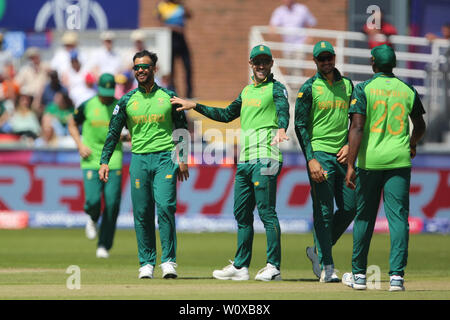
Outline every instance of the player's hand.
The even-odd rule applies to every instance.
[[[276,134],[274,138],[272,139],[271,146],[278,144],[284,141],[288,141],[289,139],[289,138],[286,134],[286,132],[284,128],[279,128],[281,129],[278,129]]]
[[[348,145],[344,145],[339,151],[337,154],[337,161],[342,164],[346,164],[347,160],[348,151],[349,149]]]
[[[107,182],[109,177],[109,166],[106,164],[101,164],[101,166],[98,173],[99,173],[99,179],[104,182]]]
[[[324,171],[322,167],[319,162],[315,159],[313,159],[308,162],[308,166],[310,174],[312,180],[318,183],[320,183],[326,180],[326,178],[324,174]]]
[[[92,152],[90,148],[83,144],[81,144],[78,149],[80,156],[84,159],[90,156]]]
[[[354,190],[356,187],[356,174],[355,170],[353,166],[348,166],[346,175],[345,180],[346,186],[351,189]]]
[[[187,181],[187,180],[189,177],[189,172],[187,163],[179,162],[179,169],[177,173],[177,175],[178,181],[182,182],[183,181]]]
[[[178,105],[177,109],[175,110],[179,111],[188,110],[192,109],[196,107],[196,103],[192,101],[182,99],[178,97],[174,97],[170,99],[170,101],[172,104],[173,105]]]

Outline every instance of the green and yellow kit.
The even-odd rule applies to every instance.
[[[355,216],[356,206],[354,191],[345,186],[346,165],[337,162],[337,154],[347,142],[348,128],[348,111],[350,100],[353,90],[352,80],[342,76],[338,70],[334,69],[334,81],[330,82],[319,72],[305,82],[298,92],[295,109],[295,131],[307,163],[312,159],[316,159],[327,173],[325,182],[317,183],[310,179],[313,208],[314,237],[321,265],[333,265],[332,247],[347,228]],[[335,201],[337,206],[336,212],[334,212],[334,205]]]
[[[266,231],[267,241],[267,262],[279,268],[281,261],[281,251],[280,228],[275,208],[276,197],[277,179],[282,166],[282,154],[278,148],[270,145],[273,138],[279,128],[287,129],[289,122],[289,105],[285,86],[276,80],[270,75],[264,82],[247,85],[233,102],[227,108],[216,108],[197,104],[195,110],[211,119],[222,122],[229,122],[239,117],[241,121],[240,154],[235,180],[234,195],[234,214],[238,224],[238,243],[234,261],[234,267],[248,267],[251,261],[253,237],[254,233],[253,224],[254,217],[253,212],[256,206]]]
[[[146,91],[144,87],[139,87],[129,92],[120,99],[114,110],[109,129],[108,135],[104,146],[100,163],[108,163],[112,153],[119,139],[122,128],[126,125],[131,135],[132,155],[130,166],[130,181],[134,220],[137,240],[139,261],[141,266],[148,264],[156,265],[155,211],[155,203],[157,208],[158,221],[162,250],[161,263],[169,261],[176,262],[176,231],[175,224],[176,198],[176,188],[178,164],[172,160],[172,152],[176,148],[172,136],[173,129],[187,129],[187,122],[184,112],[177,112],[169,101],[176,93],[154,84],[150,91]]]
[[[350,107],[349,114],[359,113],[366,117],[363,135],[358,153],[356,189],[357,195],[357,214],[355,219],[353,232],[354,240],[352,263],[353,274],[365,274],[367,267],[367,257],[377,215],[381,194],[383,194],[384,208],[389,225],[391,246],[389,275],[403,275],[407,263],[409,234],[409,196],[411,169],[409,117],[417,117],[425,113],[424,109],[417,92],[413,87],[396,77],[391,73],[376,73],[372,78],[359,84],[355,88]]]
[[[90,216],[93,221],[97,222],[101,216],[101,224],[99,232],[98,246],[103,247],[108,250],[112,247],[116,225],[117,218],[119,214],[121,198],[122,166],[123,155],[121,142],[117,143],[113,151],[110,163],[111,172],[109,181],[105,183],[100,180],[98,174],[99,164],[102,151],[106,138],[111,117],[116,104],[118,100],[113,100],[111,104],[105,106],[97,95],[81,104],[78,108],[74,110],[73,118],[76,124],[82,126],[82,143],[91,149],[91,155],[81,159],[80,165],[83,172],[84,194],[85,198],[84,209]],[[104,198],[104,210],[101,214],[101,198],[103,192]]]

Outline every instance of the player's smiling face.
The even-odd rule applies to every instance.
[[[323,74],[328,74],[334,70],[335,66],[335,55],[332,54],[328,52],[322,52],[317,58],[313,58],[316,64],[319,71]]]
[[[150,57],[148,56],[142,56],[144,57],[137,58],[135,59],[134,64],[134,68],[135,77],[139,84],[143,85],[148,84],[153,81],[154,71],[154,66],[152,61]]]
[[[253,71],[254,77],[256,82],[261,82],[265,80],[270,73],[271,72],[271,68],[273,65],[273,61],[271,57],[266,55],[259,55],[253,59],[249,62],[251,67]]]

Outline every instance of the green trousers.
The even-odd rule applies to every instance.
[[[367,267],[367,259],[371,240],[373,233],[381,196],[383,193],[384,208],[389,227],[390,237],[390,255],[389,260],[390,266],[389,275],[398,275],[403,276],[407,262],[409,235],[409,225],[408,221],[409,211],[409,196],[411,168],[402,168],[390,170],[364,170],[357,168],[357,214],[355,218],[353,230],[353,243],[352,270],[353,274],[365,274]]]
[[[320,152],[314,152],[314,157],[321,165],[323,170],[327,171],[327,179],[319,184],[310,179],[312,200],[313,204],[313,227],[314,241],[318,252],[319,260],[322,266],[327,265],[334,265],[332,254],[332,247],[346,230],[355,217],[356,211],[356,196],[354,190],[349,189],[345,184],[345,178],[347,166],[338,162],[335,154]],[[334,203],[336,203],[337,210],[334,212]]]
[[[99,230],[98,247],[103,247],[108,250],[112,247],[116,227],[116,223],[120,208],[121,196],[121,190],[122,174],[121,170],[111,170],[109,174],[109,180],[105,183],[100,180],[97,170],[83,169],[83,176],[85,200],[84,207],[85,211],[95,223],[101,218],[101,224]],[[101,214],[101,201],[102,193],[104,200],[104,209]]]
[[[244,267],[249,267],[252,255],[252,247],[254,235],[254,230],[253,226],[255,205],[258,210],[259,215],[265,229],[267,244],[266,254],[268,263],[280,268],[281,258],[281,246],[280,227],[275,208],[276,204],[276,200],[277,178],[281,170],[282,163],[275,161],[258,160],[253,162],[238,163],[235,179],[234,192],[234,215],[237,222],[238,229],[237,236],[237,250],[235,255],[234,264],[237,268]]]
[[[176,248],[177,244],[175,220],[177,175],[178,165],[172,161],[170,151],[144,154],[132,154],[130,166],[130,176],[131,194],[133,209],[134,223],[137,242],[139,263],[142,267],[147,264],[156,265],[156,244],[155,221],[155,205],[156,205],[162,252],[161,261],[163,263],[169,261],[176,262]]]

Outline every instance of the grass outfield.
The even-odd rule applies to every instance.
[[[154,279],[138,279],[138,264],[134,230],[117,230],[114,247],[110,259],[96,259],[95,254],[96,241],[86,240],[83,229],[26,229],[22,230],[0,230],[0,300],[28,299],[86,299],[211,300],[232,300],[373,299],[378,300],[387,299],[450,300],[450,236],[425,234],[411,235],[408,266],[406,270],[406,292],[388,292],[388,270],[389,236],[384,234],[374,234],[368,264],[378,264],[382,273],[380,290],[355,291],[340,283],[328,284],[319,283],[312,272],[310,263],[305,254],[305,247],[311,244],[312,234],[282,234],[282,281],[264,283],[253,280],[240,282],[214,280],[211,275],[213,270],[225,266],[234,255],[236,235],[232,233],[178,233],[178,280],[162,280],[159,266],[155,270]],[[339,276],[350,270],[352,239],[351,234],[345,234],[334,248],[335,263]],[[250,274],[252,280],[257,271],[265,265],[265,234],[256,234]],[[81,268],[81,290],[70,290],[65,286],[69,275],[65,271],[72,264]],[[160,248],[158,247],[158,262],[160,257]]]

